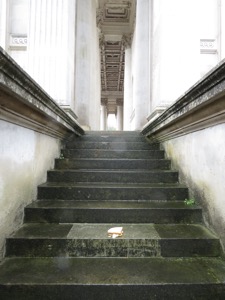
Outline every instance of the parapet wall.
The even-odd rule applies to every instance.
[[[181,181],[189,186],[190,197],[194,197],[203,207],[205,222],[217,233],[221,240],[225,249],[225,203],[224,199],[225,191],[225,156],[224,152],[225,146],[225,60],[223,60],[183,95],[171,106],[165,112],[152,122],[149,122],[143,129],[142,133],[150,139],[161,141],[167,155],[171,159],[174,168],[180,171]]]
[[[0,48],[0,260],[4,253],[4,249],[5,237],[8,236],[22,224],[24,207],[31,202],[36,199],[37,190],[37,186],[46,181],[46,174],[47,170],[54,167],[54,158],[59,157],[61,146],[61,141],[72,134],[80,135],[84,134],[83,130],[75,120],[69,117],[51,97],[22,69]]]

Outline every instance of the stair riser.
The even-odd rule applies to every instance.
[[[162,239],[164,240],[156,239],[78,239],[24,239],[26,238],[14,239],[12,238],[7,240],[6,247],[6,256],[33,257],[58,257],[62,256],[69,257],[165,257],[193,257],[197,255],[200,256],[215,257],[220,254],[220,245],[218,240],[194,239]]]
[[[121,159],[150,159],[163,159],[164,157],[164,151],[159,150],[159,151],[150,150],[150,151],[145,150],[143,151],[134,151],[136,150],[130,151],[125,151],[97,150],[78,150],[74,149],[68,150],[70,149],[64,149],[66,150],[62,150],[62,153],[65,158],[105,158],[112,159],[116,158]]]
[[[145,142],[139,143],[131,143],[133,142],[126,143],[120,142],[122,143],[112,142],[78,142],[74,141],[76,142],[71,142],[67,143],[66,148],[69,149],[96,149],[115,150],[160,150],[159,144],[149,144]]]
[[[169,200],[173,201],[180,200],[185,200],[188,196],[188,192],[187,188],[163,188],[158,187],[140,188],[125,188],[121,187],[107,188],[101,187],[97,188],[81,187],[56,187],[43,187],[39,186],[38,189],[38,199],[47,199],[80,200]]]
[[[178,183],[178,172],[169,172],[165,173],[161,172],[148,173],[140,172],[132,173],[118,172],[114,173],[109,171],[107,172],[68,172],[64,171],[64,172],[49,171],[47,177],[49,182],[69,182],[73,183],[80,182],[101,182],[122,183],[120,182],[127,183]]]
[[[141,136],[120,136],[106,135],[98,136],[84,135],[86,136],[82,136],[82,138],[76,138],[76,139],[69,141],[72,142],[81,142],[79,141],[86,142],[96,142],[100,143],[105,142],[115,142],[120,143],[118,142],[138,143],[143,142],[147,143],[147,139],[145,137]]]
[[[52,209],[30,208],[25,208],[25,222],[32,223],[101,223],[144,223],[167,224],[171,223],[174,224],[181,224],[202,223],[202,218],[201,209],[181,209],[113,209],[86,209],[58,208]]]
[[[133,160],[98,160],[91,159],[81,160],[60,159],[56,159],[55,163],[55,167],[58,169],[97,169],[134,169],[155,170],[159,169],[160,170],[169,170],[172,163],[168,160]]]
[[[160,284],[144,285],[140,284],[130,285],[119,284],[101,285],[92,284],[86,285],[76,285],[68,283],[66,284],[61,283],[59,284],[44,285],[40,284],[32,284],[26,285],[20,284],[0,285],[0,293],[3,300],[22,300],[27,299],[32,300],[49,299],[60,300],[64,299],[69,300],[103,300],[107,299],[112,300],[172,300],[178,299],[187,300],[193,299],[200,300],[210,300],[214,299],[219,300],[224,300],[225,294],[225,286],[222,284],[210,283],[206,285],[193,283],[175,284]]]

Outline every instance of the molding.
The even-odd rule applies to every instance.
[[[153,112],[147,117],[147,120],[152,122],[153,121],[163,113],[169,106],[169,104],[164,104],[166,105],[161,105],[154,108]]]
[[[126,48],[131,48],[133,36],[133,34],[124,34],[122,37],[121,41],[123,46]]]
[[[215,39],[200,39],[200,53],[203,54],[216,54],[217,52],[217,43]]]
[[[27,48],[27,35],[10,35],[9,44],[10,51],[11,50],[26,50]]]
[[[142,130],[142,134],[154,140],[155,139],[163,141],[178,137],[189,133],[197,131],[220,124],[225,123],[225,60],[223,60],[214,68],[193,86],[183,95],[178,100],[156,119],[147,123]]]
[[[71,109],[70,105],[68,105],[60,104],[60,107],[71,117],[74,121],[78,120],[78,118],[74,111]]]
[[[74,120],[63,110],[13,59],[0,47],[0,119],[43,133],[59,138],[63,138],[72,133],[83,136],[84,132],[79,123]]]
[[[103,98],[123,98],[124,92],[122,91],[102,91],[101,96]]]

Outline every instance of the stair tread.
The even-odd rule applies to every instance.
[[[158,174],[156,173],[164,174],[164,173],[168,174],[173,173],[177,173],[177,171],[173,170],[155,170],[137,169],[112,169],[114,170],[108,169],[52,169],[54,170],[50,170],[47,172],[58,173],[66,173],[64,172],[73,173],[81,173],[79,172],[88,173],[95,173],[93,172],[100,173],[123,173],[134,174],[138,173],[153,174]]]
[[[94,200],[90,201],[80,200],[82,201],[66,200],[39,200],[34,202],[27,206],[27,208],[58,208],[81,209],[180,209],[191,210],[198,209],[202,209],[196,205],[190,206],[186,205],[183,201],[171,201],[170,202],[166,201],[118,201],[120,200],[112,201],[96,201]]]
[[[199,224],[140,224],[142,223],[134,224],[123,223],[115,224],[78,223],[64,224],[46,224],[33,223],[29,224],[25,224],[15,233],[9,238],[13,239],[17,238],[40,239],[73,239],[97,239],[110,240],[112,239],[106,235],[109,228],[122,226],[124,232],[123,236],[116,239],[117,240],[124,240],[157,239],[155,240],[164,239],[182,239],[180,240],[188,239],[192,240],[201,239],[218,240],[218,238],[210,231],[205,227]]]
[[[187,188],[186,186],[179,183],[116,183],[100,182],[96,183],[88,182],[77,183],[65,182],[47,182],[40,185],[38,186],[41,187],[53,187],[58,188],[63,187],[74,188],[78,187],[91,188],[129,188],[133,189],[142,188],[159,188],[163,189],[170,188]]]
[[[112,162],[119,161],[132,161],[137,162],[142,161],[146,162],[159,161],[170,161],[169,159],[159,158],[154,158],[148,157],[150,158],[110,158],[110,161],[114,161]],[[59,160],[67,160],[72,161],[70,160],[78,161],[76,160],[83,161],[109,161],[109,158],[86,158],[80,157],[78,158],[70,158],[56,159]]]
[[[146,285],[197,284],[217,284],[225,282],[225,262],[220,258],[140,258],[73,258],[60,257],[56,258],[8,258],[1,264],[0,273],[0,285],[28,284],[31,285],[47,284],[62,285],[121,285]]]

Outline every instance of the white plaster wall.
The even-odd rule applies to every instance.
[[[45,182],[46,178],[46,171],[54,166],[54,158],[59,157],[60,145],[59,141],[55,139],[33,131],[0,120],[0,205],[0,258],[2,257],[4,250],[4,245],[5,237],[11,234],[22,223],[23,215],[23,210],[26,205],[36,198],[37,192],[37,186],[41,183]]]
[[[168,157],[172,159],[174,169],[179,169],[180,173],[181,181],[187,184],[189,188],[190,197],[193,197],[203,205],[205,220],[208,225],[214,229],[221,239],[221,240],[225,249],[225,203],[224,199],[225,191],[225,141],[224,136],[225,128],[225,124],[223,124],[180,137],[163,143],[165,149]]]

